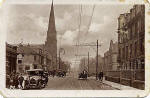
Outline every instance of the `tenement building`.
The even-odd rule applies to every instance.
[[[145,69],[145,55],[144,42],[145,36],[144,38],[145,32],[145,6],[143,5],[134,5],[132,9],[131,8],[129,13],[127,13],[121,14],[118,19],[118,50],[119,54],[118,57],[118,61],[120,65],[121,75],[120,83],[123,84],[132,86],[137,88],[144,89],[145,73],[144,67]]]

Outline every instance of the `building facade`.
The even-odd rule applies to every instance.
[[[104,69],[106,71],[114,71],[119,69],[119,65],[117,61],[118,53],[118,43],[117,42],[115,43],[111,40],[110,42],[110,46],[108,51],[104,53],[104,66],[105,64]]]
[[[119,53],[118,57],[118,61],[120,65],[121,71],[123,72],[121,75],[122,79],[119,81],[123,84],[128,85],[139,88],[143,89],[144,85],[145,77],[144,73],[145,73],[144,67],[145,69],[145,51],[144,47],[145,33],[145,6],[143,5],[134,5],[132,9],[131,8],[130,13],[125,13],[120,15],[118,19],[118,49]]]
[[[45,65],[48,65],[48,62],[51,62],[50,59],[48,59],[46,54],[44,54],[43,50],[39,48],[33,48],[33,46],[27,45],[21,45],[21,43],[18,47],[17,52],[18,56],[17,54],[17,72],[23,73],[27,72],[25,71],[31,69],[36,69],[41,68],[47,70],[47,66]]]
[[[16,67],[17,53],[17,46],[14,46],[6,43],[6,74],[8,75],[12,73],[12,72],[16,72],[16,68],[18,67]]]

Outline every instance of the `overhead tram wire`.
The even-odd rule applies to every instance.
[[[83,41],[84,43],[86,40],[86,36],[88,35],[89,31],[92,21],[94,13],[94,12],[96,5],[94,4],[92,11],[92,12],[88,26],[87,31],[86,33],[85,31],[85,37]],[[90,46],[89,47],[94,49],[95,48],[91,46]],[[94,50],[94,51],[95,51],[96,50]]]
[[[78,42],[76,44],[77,45],[77,54],[78,54],[78,48],[80,47],[78,45],[79,45],[80,41],[79,37],[81,37],[79,36],[81,32],[80,29],[81,29],[81,18],[82,18],[82,15],[81,14],[82,14],[82,5],[81,6],[79,6],[79,35],[78,35],[78,38],[77,38]],[[89,33],[89,28],[90,28],[92,22],[92,19],[94,14],[95,7],[96,5],[94,5],[92,10],[92,15],[91,14],[90,20],[86,31],[85,36],[87,36],[88,33]],[[83,42],[85,42],[86,40],[85,38]],[[76,59],[77,59],[77,56],[76,56]],[[86,38],[86,37],[85,37]]]
[[[92,17],[93,19],[94,11],[96,6],[95,3],[92,9],[92,13],[90,17],[89,24],[86,26],[88,26],[86,32],[85,33],[85,37],[83,41],[83,44],[86,40],[86,36],[88,35],[90,27],[92,22]],[[89,45],[90,49],[92,47],[94,49],[94,47],[90,46]],[[95,51],[96,50],[94,50],[94,51]]]
[[[82,18],[81,12],[82,13],[82,5],[81,6],[79,6],[79,35],[78,35],[78,39],[77,40],[78,40],[78,42],[76,44],[77,45],[77,54],[78,54],[78,49],[79,47],[78,47],[79,43],[80,43],[79,38],[80,36],[79,36],[80,35],[80,29],[81,29],[81,18]],[[92,15],[91,15],[90,20],[85,35],[87,36],[88,33],[89,32],[89,29],[92,22],[92,19],[94,14],[95,5],[93,6],[93,9],[92,9]],[[83,42],[85,42],[86,40],[85,38]],[[86,37],[85,37],[86,38]],[[78,45],[77,44],[78,44]],[[77,58],[77,57],[76,58]]]
[[[79,5],[79,28],[78,26],[79,30],[78,33],[79,31],[78,37],[76,43],[76,47],[77,45],[76,50],[76,54],[78,54],[79,51],[78,50],[79,47],[78,46],[80,38],[79,40],[80,35],[79,37],[80,33],[81,25],[82,20],[81,22],[82,17],[81,13],[82,15],[82,5],[83,4]],[[77,61],[76,63],[77,59],[77,56],[76,57],[75,64],[77,64]]]
[[[89,31],[92,21],[92,19],[94,14],[95,6],[97,5],[94,4],[92,11],[92,12],[89,23],[87,29],[87,31],[85,33],[85,37],[83,41],[84,43],[86,40],[86,36],[88,35]]]
[[[78,42],[79,45],[80,41],[80,37],[79,39],[81,31],[82,18],[82,12],[83,14],[82,7],[82,3],[79,7],[79,31],[78,40],[77,38]]]

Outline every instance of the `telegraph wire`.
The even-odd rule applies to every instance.
[[[80,35],[81,24],[82,20],[81,22],[82,16],[82,5],[83,4],[79,5],[79,19],[78,30],[79,28],[78,33],[79,33],[77,39],[76,45],[80,44],[79,43],[79,39],[80,41],[79,36],[80,38],[79,34]],[[76,54],[80,53],[79,52],[78,49],[79,49],[78,45],[76,48]],[[75,64],[77,64],[77,57],[76,55]]]
[[[81,4],[79,7],[79,30],[78,34],[79,32],[76,44],[77,45],[76,50],[77,53],[76,53],[78,56],[79,52],[79,46],[78,46],[80,42],[80,37],[79,39],[81,31],[82,17],[83,9]],[[86,33],[85,31],[85,36],[86,36],[88,35],[89,31],[92,21],[93,16],[94,14],[95,6],[97,5],[94,5],[92,9],[92,13],[90,17],[89,24],[88,22]],[[86,38],[87,37],[85,37],[83,41],[84,43],[86,40]],[[75,63],[76,65],[77,57],[77,56],[76,57]],[[91,46],[90,47],[91,49]]]
[[[89,31],[92,21],[94,13],[94,12],[96,5],[94,4],[92,11],[92,12],[89,23],[87,29],[86,33],[85,31],[85,36],[83,42],[87,41],[86,40],[86,36],[88,35]]]

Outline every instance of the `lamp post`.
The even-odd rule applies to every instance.
[[[60,54],[62,51],[64,56],[65,52],[64,48],[60,48],[59,51],[59,65],[58,69],[60,69],[60,61],[61,55]]]

